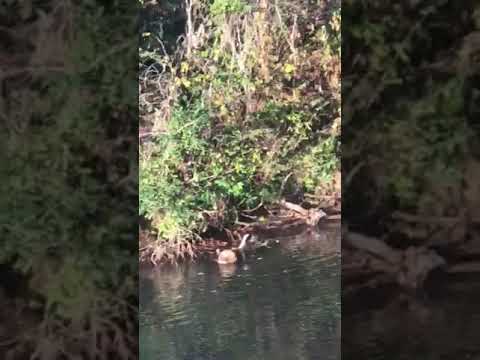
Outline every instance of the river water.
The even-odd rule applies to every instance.
[[[480,296],[480,279],[461,280],[455,279],[443,279],[420,294],[411,295],[395,291],[383,292],[375,290],[352,298],[342,297],[342,324],[344,328],[342,335],[342,360],[408,360],[412,359],[433,360],[480,360],[480,343],[479,338],[480,310],[478,303]]]
[[[213,262],[201,262],[169,269],[149,270],[140,272],[140,360],[288,360],[319,360],[340,359],[340,236],[339,229],[336,225],[321,230],[318,234],[279,239],[281,244],[248,254],[246,261],[233,266],[221,267]]]

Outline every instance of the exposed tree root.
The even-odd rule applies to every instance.
[[[140,230],[139,234],[140,244],[140,262],[144,264],[149,263],[155,266],[168,263],[175,264],[185,261],[191,261],[204,256],[212,256],[217,248],[222,249],[237,245],[242,234],[249,233],[255,235],[255,244],[250,245],[255,248],[262,247],[265,239],[286,236],[294,236],[302,233],[309,229],[316,229],[324,221],[338,221],[342,216],[331,209],[324,210],[317,208],[306,209],[290,202],[282,201],[277,208],[268,209],[269,216],[265,218],[259,215],[260,207],[247,211],[247,214],[242,214],[249,222],[237,221],[232,229],[217,230],[218,236],[212,237],[207,235],[193,240],[178,241],[172,244],[158,239],[152,234],[145,230]],[[328,216],[327,212],[332,213]]]

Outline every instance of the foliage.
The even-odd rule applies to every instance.
[[[232,14],[241,14],[246,12],[251,9],[247,2],[243,0],[214,0],[210,6],[209,10],[211,15],[215,18]]]
[[[331,181],[333,175],[339,168],[339,157],[338,140],[334,137],[329,137],[325,139],[320,139],[317,145],[311,147],[300,160],[300,164],[296,167],[303,170],[297,175],[304,185],[307,192],[313,192],[323,184]]]
[[[422,2],[398,4],[370,2],[368,8],[364,4],[348,1],[343,15],[348,27],[344,33],[344,57],[355,61],[345,62],[344,75],[342,83],[344,102],[343,123],[345,127],[342,154],[342,160],[352,172],[353,180],[345,192],[347,207],[357,213],[375,212],[388,207],[392,211],[401,209],[428,215],[442,215],[464,206],[457,200],[452,200],[452,194],[461,190],[463,162],[468,155],[466,144],[469,132],[465,122],[465,85],[473,71],[479,71],[474,58],[478,55],[477,46],[470,36],[478,31],[473,18],[478,11],[478,5],[470,1],[460,4],[443,1],[436,3]],[[452,26],[451,18],[466,12],[470,14]],[[363,205],[377,204],[376,209],[359,209]],[[357,196],[368,193],[367,197],[362,200]],[[411,16],[412,11],[420,15],[416,17]]]
[[[140,176],[140,215],[150,220],[157,237],[155,245],[146,247],[147,252],[194,239],[209,226],[220,228],[234,224],[243,210],[273,203],[285,195],[283,184],[287,177],[305,192],[316,192],[338,168],[338,131],[331,130],[337,125],[340,114],[340,84],[339,3],[325,1],[320,8],[302,1],[262,2],[263,6],[254,6],[242,0],[234,1],[215,0],[186,2],[185,39],[176,52],[157,59],[157,64],[163,64],[161,75],[145,72],[143,94],[158,94],[154,101],[151,95],[149,101],[150,111],[146,103],[141,120],[153,133],[152,140],[141,147]],[[154,82],[162,81],[163,86],[154,89]],[[329,20],[322,24],[323,17]]]
[[[115,6],[103,7],[91,2],[46,5],[43,11],[34,9],[25,2],[1,15],[15,26],[12,62],[13,68],[24,70],[5,75],[3,80],[8,90],[4,99],[1,150],[4,158],[0,165],[2,173],[7,175],[1,186],[1,230],[2,234],[0,262],[11,267],[26,280],[27,294],[17,294],[27,305],[17,311],[28,314],[33,311],[28,304],[34,298],[41,315],[18,339],[17,347],[9,347],[13,358],[57,359],[62,358],[98,358],[110,353],[119,358],[127,358],[137,351],[127,326],[135,326],[130,300],[137,296],[136,279],[138,273],[136,231],[136,209],[137,187],[136,181],[137,141],[130,136],[136,133],[136,78],[135,65],[137,54],[130,37],[136,28],[131,3],[117,2]],[[110,336],[116,332],[115,346]],[[42,26],[42,31],[31,31]]]

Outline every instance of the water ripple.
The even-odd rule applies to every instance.
[[[334,249],[339,240],[332,235],[323,234],[313,239],[298,238],[282,239],[282,245],[248,257],[246,263],[222,269],[216,264],[195,264],[167,272],[157,272],[141,279],[140,294],[140,324],[141,360],[162,359],[166,360],[189,359],[260,359],[264,360],[295,359],[339,359],[339,339],[335,336],[340,312],[340,260]]]

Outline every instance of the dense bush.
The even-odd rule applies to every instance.
[[[0,146],[3,157],[0,166],[4,178],[2,182],[0,262],[20,276],[14,284],[17,308],[3,307],[9,316],[19,313],[19,333],[6,331],[13,325],[6,321],[2,325],[2,333],[17,338],[2,353],[8,349],[10,358],[52,359],[67,358],[98,358],[109,353],[118,358],[132,358],[136,352],[135,333],[136,320],[133,299],[137,298],[138,251],[136,238],[137,200],[137,106],[136,75],[137,52],[131,35],[136,31],[135,19],[136,9],[130,2],[118,2],[107,8],[93,2],[55,4],[47,2],[40,8],[32,7],[29,2],[13,3],[0,7],[0,18],[16,30],[1,34],[11,40],[12,62],[2,81],[6,91],[2,100],[2,139]]]
[[[212,2],[194,1],[185,4],[186,33],[180,46],[174,54],[155,55],[154,63],[161,64],[161,71],[151,72],[152,64],[143,72],[142,124],[153,132],[152,140],[141,148],[140,173],[140,214],[150,220],[158,237],[155,247],[163,247],[194,239],[209,225],[220,228],[234,224],[242,210],[273,203],[285,195],[283,183],[287,179],[303,192],[320,195],[320,191],[338,169],[340,100],[340,21],[339,4],[335,2],[286,1],[280,4],[268,1],[250,2],[216,0]],[[145,52],[144,62],[153,56]]]
[[[444,215],[458,212],[463,207],[461,194],[465,163],[470,151],[466,145],[470,132],[466,120],[465,87],[473,73],[478,72],[478,41],[474,39],[478,30],[479,5],[471,1],[457,3],[445,1],[390,4],[372,1],[364,4],[347,0],[346,4],[344,38],[343,51],[346,61],[342,80],[344,141],[342,151],[342,162],[346,171],[351,172],[350,181],[345,189],[344,207],[351,216],[368,227],[371,221],[382,222],[396,209],[424,215]],[[368,214],[373,216],[365,223],[354,214]],[[459,19],[452,25],[452,18]]]

